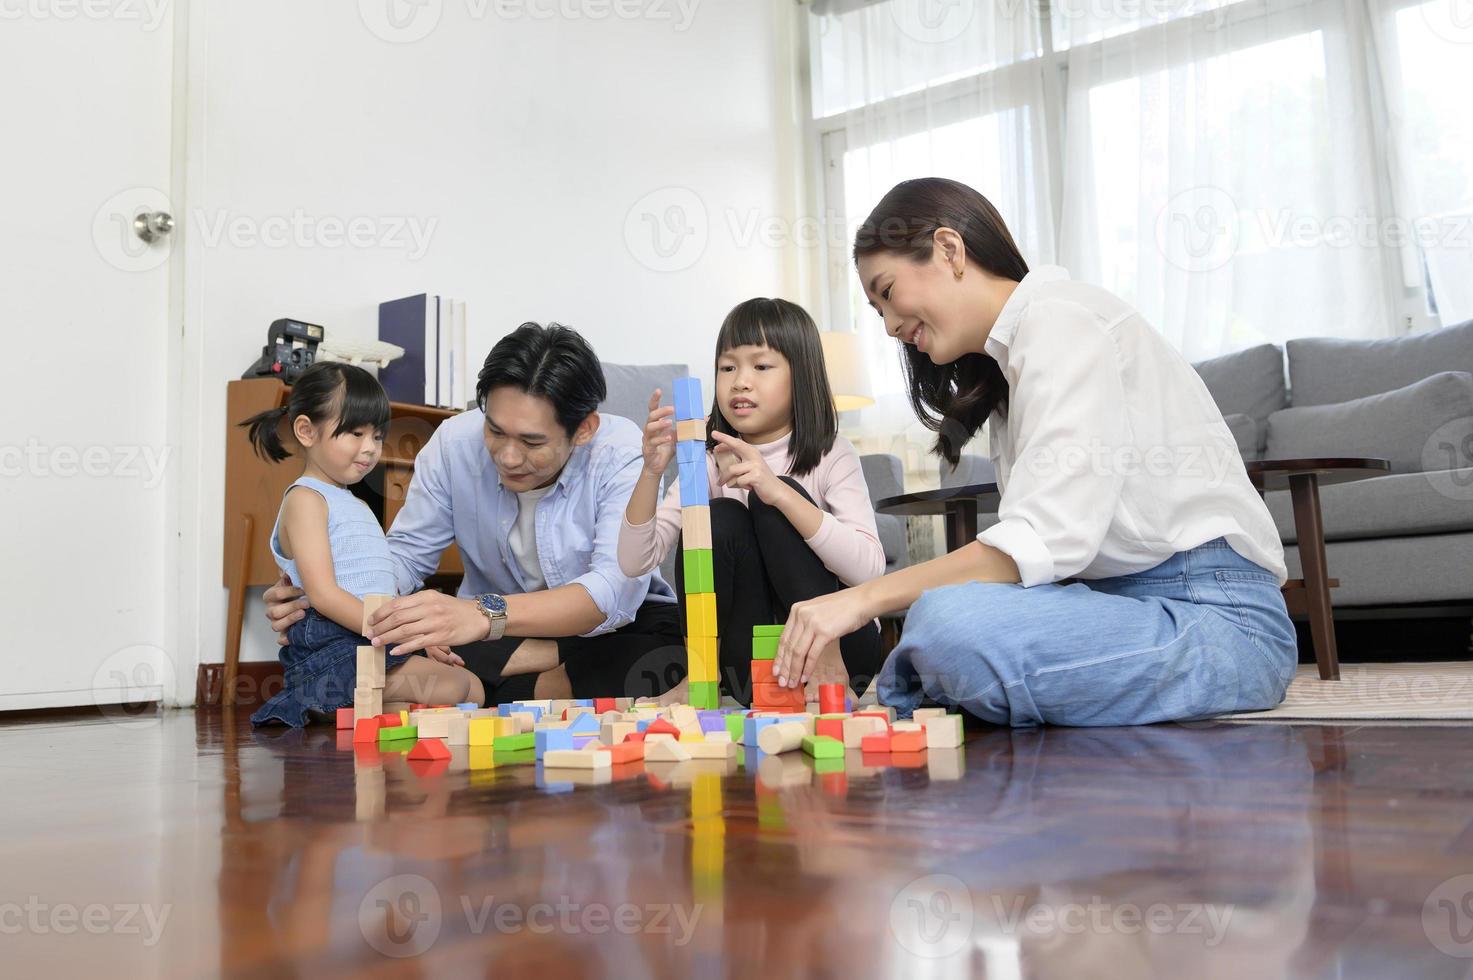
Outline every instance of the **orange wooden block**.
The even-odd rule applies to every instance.
[[[420,739],[406,757],[410,760],[419,760],[432,761],[450,758],[451,754],[443,740],[436,738]]]
[[[630,762],[641,761],[644,757],[644,743],[642,739],[638,741],[626,741],[613,746],[606,746],[598,750],[610,753],[612,764],[619,765]]]
[[[890,737],[890,749],[893,753],[916,752],[922,751],[926,748],[925,741],[925,735],[923,731],[894,731]]]
[[[615,698],[610,697],[608,698],[594,698],[594,713],[600,715],[610,711],[617,710]]]
[[[353,743],[377,743],[381,725],[378,717],[372,718],[359,720],[355,725],[353,739]]]
[[[892,736],[888,733],[865,736],[861,741],[861,752],[866,753],[889,753],[891,749],[891,742]]]
[[[815,734],[821,736],[829,736],[841,742],[843,741],[843,723],[845,718],[821,718],[816,719],[815,728]]]
[[[752,660],[751,665],[751,679],[754,684],[775,684],[776,680],[773,670],[774,661],[768,660]]]
[[[804,691],[802,687],[786,688],[774,683],[759,684],[754,682],[752,708],[767,710],[778,708],[784,708],[800,711],[804,710],[806,706]]]

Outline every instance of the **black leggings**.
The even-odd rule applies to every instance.
[[[781,511],[765,503],[754,493],[749,493],[747,506],[732,498],[716,498],[710,502],[718,627],[721,638],[719,672],[722,690],[746,705],[751,703],[751,640],[754,625],[784,624],[794,603],[839,591],[845,587],[817,556]],[[872,622],[840,640],[841,654],[855,694],[863,694],[881,665],[879,628]],[[675,583],[684,607],[683,552],[677,559]],[[781,478],[812,504],[812,498],[795,479]]]

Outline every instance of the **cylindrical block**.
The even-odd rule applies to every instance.
[[[819,684],[819,714],[843,714],[846,710],[846,696],[845,685],[840,683]]]
[[[758,734],[758,747],[763,753],[774,755],[795,750],[801,747],[803,739],[807,733],[805,726],[797,722],[781,722],[762,728]]]

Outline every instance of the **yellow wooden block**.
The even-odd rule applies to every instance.
[[[681,507],[682,531],[681,547],[685,550],[704,550],[713,548],[709,506],[692,506]]]
[[[715,595],[710,593],[686,595],[687,617],[687,637],[716,637],[718,633]]]
[[[512,733],[505,729],[504,723],[509,719],[497,718],[472,718],[468,724],[468,744],[472,746],[491,746],[499,735]]]
[[[698,731],[693,732],[685,732],[680,735],[678,741],[686,743],[704,742],[704,734]]]
[[[718,645],[718,637],[690,636],[687,640],[688,662],[688,679],[692,682],[714,682],[718,680],[718,664],[719,660]]]
[[[407,710],[401,709],[400,713],[401,725],[405,726],[409,725],[409,716],[410,712]]]

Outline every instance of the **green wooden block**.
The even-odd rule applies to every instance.
[[[417,726],[413,725],[382,727],[379,732],[379,739],[380,743],[407,739],[412,740],[418,740]]]
[[[705,710],[711,710],[719,707],[719,682],[693,682],[688,685],[690,705],[695,708]]]
[[[525,732],[519,734],[496,737],[493,741],[493,753],[500,752],[515,752],[530,749],[535,749],[535,732]]]
[[[813,771],[818,774],[825,774],[845,771],[845,760],[841,757],[815,757],[812,761]]]
[[[802,743],[804,752],[815,759],[837,758],[842,759],[844,755],[843,742],[828,736],[805,736]]]
[[[785,627],[782,625],[758,625],[753,627],[753,637],[781,637]]]
[[[752,644],[752,660],[775,660],[776,655],[780,641],[780,637],[754,637]]]
[[[711,549],[690,549],[683,552],[683,570],[685,591],[687,595],[714,593],[713,553]]]
[[[724,716],[724,722],[728,733],[731,737],[733,742],[741,744],[744,734],[745,713],[732,713]]]

